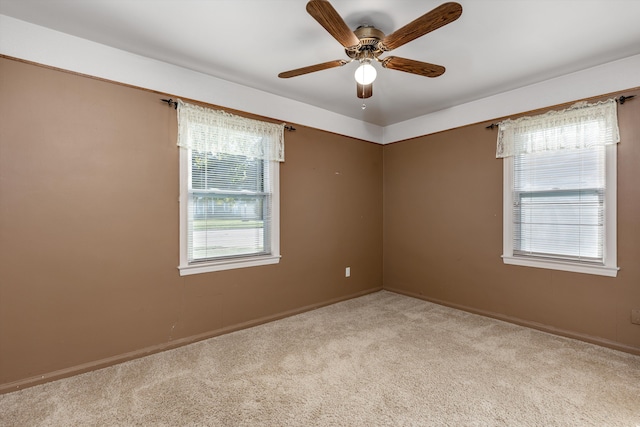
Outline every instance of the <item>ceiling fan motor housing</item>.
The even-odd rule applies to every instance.
[[[369,58],[370,59],[376,58],[384,52],[380,45],[385,36],[383,32],[372,26],[359,26],[354,32],[360,41],[358,45],[351,47],[345,49],[346,54],[351,58],[358,60]]]

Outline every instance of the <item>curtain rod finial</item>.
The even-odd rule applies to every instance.
[[[626,101],[635,97],[635,95],[625,96],[623,95],[619,97],[618,100],[621,105],[623,105]]]
[[[176,110],[179,102],[175,101],[171,98],[168,99],[161,99],[161,101],[166,102],[169,106],[173,106]]]

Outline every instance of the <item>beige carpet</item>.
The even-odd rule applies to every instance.
[[[384,291],[321,309],[86,374],[0,396],[0,426],[585,426],[640,426],[640,357],[559,337]]]

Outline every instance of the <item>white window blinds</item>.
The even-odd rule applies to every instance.
[[[583,262],[595,262],[602,263],[604,228],[605,154],[604,145],[588,148],[518,155],[514,157],[513,224],[513,245],[514,255],[529,255],[562,258]]]

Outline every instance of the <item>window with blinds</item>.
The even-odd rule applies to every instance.
[[[274,264],[279,263],[279,162],[284,161],[283,124],[276,124],[245,118],[221,111],[184,103],[178,100],[178,145],[180,149],[180,274],[185,275],[237,268]]]
[[[271,163],[263,160],[240,155],[206,152],[190,150],[190,167],[191,177],[188,202],[189,215],[188,230],[188,259],[189,263],[243,256],[270,254],[271,200],[270,188]]]
[[[593,104],[580,103],[561,111],[552,111],[539,116],[526,117],[500,122],[496,157],[504,159],[503,261],[507,264],[554,269],[615,277],[617,273],[616,226],[616,151],[619,135],[615,99]]]

